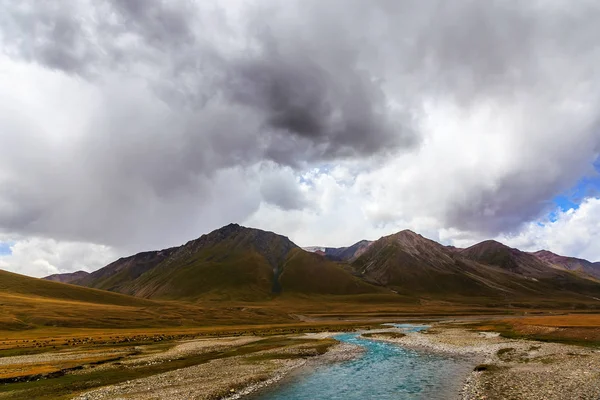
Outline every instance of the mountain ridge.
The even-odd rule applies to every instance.
[[[189,299],[204,298],[254,300],[268,298],[283,291],[331,294],[346,294],[345,288],[348,293],[375,293],[381,290],[357,278],[340,266],[328,260],[314,259],[314,254],[306,252],[286,237],[275,233],[233,224],[232,223],[179,246],[159,251],[139,253],[133,256],[122,258],[73,283],[80,285],[146,298],[169,299]],[[302,275],[313,276],[313,280],[301,279]],[[316,276],[315,264],[319,266],[320,277]]]
[[[536,257],[553,265],[553,266],[567,270],[579,272],[589,275],[600,280],[600,262],[592,262],[584,259],[573,257],[559,255],[547,250],[540,250],[535,252],[529,253]]]
[[[201,299],[254,301],[271,299],[275,296],[292,294],[307,295],[319,294],[342,295],[395,293],[406,298],[469,301],[479,298],[483,301],[506,302],[565,298],[569,301],[586,302],[591,298],[600,298],[600,283],[586,276],[562,269],[533,255],[492,240],[487,240],[464,249],[445,246],[410,230],[404,230],[373,241],[360,241],[351,246],[338,248],[312,247],[310,252],[299,247],[287,237],[267,231],[230,224],[176,247],[152,252],[145,252],[120,259],[72,283],[149,299],[197,301]]]

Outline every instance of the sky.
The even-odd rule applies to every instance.
[[[0,268],[33,276],[99,268],[121,256],[178,245],[232,222],[284,234],[299,245],[342,246],[408,229],[443,243],[464,247],[491,238],[528,251],[548,249],[556,253],[600,261],[600,59],[600,3],[593,1],[551,1],[331,0],[202,0],[134,0],[47,2],[0,0]]]

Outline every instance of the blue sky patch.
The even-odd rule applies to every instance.
[[[600,197],[600,157],[595,160],[593,164],[596,173],[585,177],[581,178],[574,187],[560,195],[556,196],[553,200],[559,210],[564,211],[571,209],[577,209],[582,201],[586,198],[591,197]],[[550,217],[552,221],[552,213]]]
[[[10,247],[11,245],[12,247],[13,243],[7,242],[0,242],[0,256],[11,255],[12,253],[12,251]]]

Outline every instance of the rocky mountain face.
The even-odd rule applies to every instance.
[[[43,278],[43,279],[56,282],[65,283],[69,283],[80,280],[90,274],[85,271],[77,271],[70,273],[54,274]]]

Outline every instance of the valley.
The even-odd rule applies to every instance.
[[[366,341],[386,340],[396,346],[446,352],[451,345],[456,353],[473,355],[469,385],[462,393],[467,400],[514,390],[512,372],[525,368],[533,379],[551,366],[561,384],[560,371],[552,366],[569,361],[578,372],[585,361],[595,365],[600,349],[600,286],[593,263],[521,251],[490,240],[465,249],[450,248],[408,231],[338,249],[317,247],[304,250],[282,235],[232,224],[175,248],[142,253],[117,260],[98,271],[37,279],[0,270],[0,399],[79,399],[148,398],[150,391],[160,398],[234,399],[277,382],[319,368],[360,359],[362,349],[334,339],[343,332],[392,331],[389,335],[368,335]],[[388,323],[428,324],[429,329],[404,336]],[[594,394],[598,380],[581,380],[580,388]],[[543,356],[535,357],[527,349],[541,345]],[[502,346],[515,349],[500,357]]]

